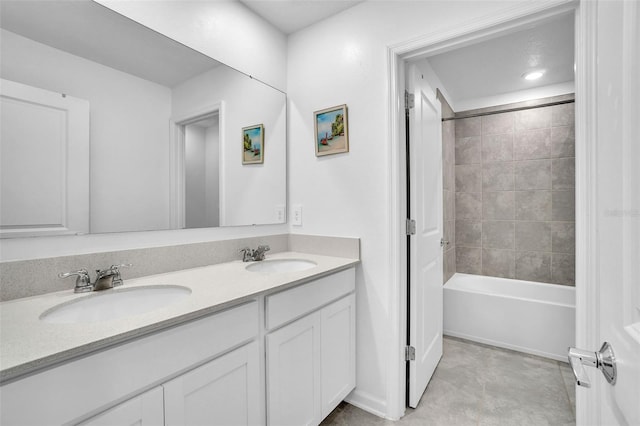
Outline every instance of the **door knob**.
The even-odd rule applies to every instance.
[[[608,342],[604,342],[602,346],[598,352],[594,352],[577,349],[572,347],[568,348],[568,357],[577,385],[590,388],[590,382],[583,365],[597,368],[601,370],[607,381],[610,385],[615,385],[616,381],[617,373],[615,358],[612,347]]]

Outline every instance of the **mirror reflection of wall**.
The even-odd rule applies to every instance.
[[[0,78],[87,100],[90,108],[90,233],[157,230],[196,227],[282,223],[276,213],[286,203],[286,127],[285,94],[134,22],[92,1],[20,1],[4,0],[0,2],[1,50]],[[207,220],[186,220],[187,196],[175,197],[175,130],[172,126],[176,119],[216,103],[225,103],[224,122],[219,123],[219,154],[217,195],[210,183],[198,204],[212,206],[216,197],[219,201],[218,215],[206,213]],[[241,128],[258,122],[265,123],[267,160],[262,167],[241,168]],[[176,209],[184,211],[181,225],[176,225],[174,213]],[[193,172],[185,162],[183,181]],[[210,175],[216,167],[205,168]],[[184,151],[179,157],[187,158]]]

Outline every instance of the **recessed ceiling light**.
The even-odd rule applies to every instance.
[[[527,80],[536,80],[542,77],[544,73],[544,70],[535,70],[533,71],[527,72],[522,75],[523,78]]]

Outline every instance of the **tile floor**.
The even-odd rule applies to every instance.
[[[417,408],[413,409],[408,408],[404,417],[398,423],[382,419],[344,402],[327,417],[321,425],[345,425],[362,426],[377,425],[392,426],[415,425],[461,426],[468,425],[532,426],[545,425],[575,425],[575,392],[572,375],[568,364],[453,338],[445,338],[443,356]]]

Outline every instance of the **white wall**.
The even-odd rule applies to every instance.
[[[206,175],[206,167],[205,163],[206,153],[205,128],[195,125],[187,125],[185,128],[185,226],[188,228],[198,228],[205,227],[206,219],[205,215]]]
[[[173,88],[173,109],[174,117],[184,118],[221,102],[223,107],[219,117],[222,133],[220,155],[220,225],[225,226],[233,226],[249,223],[255,224],[274,223],[276,219],[276,207],[286,203],[286,131],[285,127],[286,107],[286,98],[284,94],[227,67],[219,67],[195,77]],[[263,123],[265,132],[264,154],[264,164],[243,165],[241,160],[243,152],[242,135],[242,128]]]
[[[2,30],[2,57],[1,74],[3,78],[40,88],[66,94],[89,101],[90,107],[90,191],[91,195],[90,214],[90,232],[117,232],[133,230],[169,229],[169,176],[166,171],[169,165],[169,135],[167,125],[171,112],[171,91],[166,87],[64,52],[7,31]]]
[[[234,68],[259,79],[282,90],[286,88],[286,36],[277,29],[239,2],[230,0],[201,1],[157,0],[143,1],[98,0],[96,1],[120,13]]]
[[[387,47],[430,34],[445,33],[479,21],[493,19],[498,13],[530,2],[504,1],[427,1],[421,2],[369,1],[360,4],[336,16],[289,36],[287,83],[289,103],[290,203],[303,205],[303,226],[291,228],[296,233],[360,237],[362,264],[357,273],[357,389],[350,397],[350,401],[382,416],[397,417],[404,408],[399,406],[398,383],[392,382],[404,373],[397,371],[401,348],[392,337],[397,336],[399,325],[390,314],[398,308],[388,302],[397,299],[397,285],[389,263],[395,254],[390,252],[391,239],[397,237],[390,232],[390,170],[392,146],[389,142],[389,77],[387,69]],[[316,158],[313,146],[313,111],[344,103],[349,107],[350,153]]]

